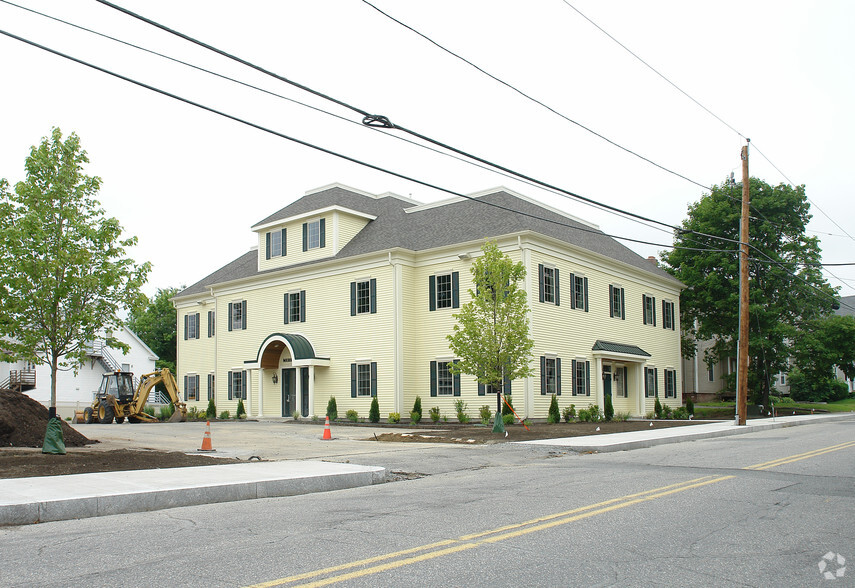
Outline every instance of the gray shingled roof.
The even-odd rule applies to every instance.
[[[531,202],[502,191],[479,197],[475,200],[465,199],[439,206],[429,207],[406,213],[406,209],[413,207],[413,203],[391,196],[373,198],[337,186],[301,198],[259,222],[258,226],[334,205],[345,207],[375,216],[334,258],[338,259],[395,248],[421,251],[453,244],[515,233],[528,230],[555,238],[585,249],[625,263],[677,284],[679,280],[602,232]],[[257,272],[257,251],[252,250],[178,294],[179,297],[204,292],[208,286],[257,274],[286,270],[286,268]],[[321,263],[327,259],[307,263]]]
[[[835,311],[835,314],[842,316],[855,316],[855,296],[846,296],[840,298],[840,308]]]

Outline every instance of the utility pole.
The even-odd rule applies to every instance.
[[[739,311],[739,328],[737,374],[737,425],[746,425],[747,409],[749,326],[749,284],[748,261],[749,215],[750,183],[748,165],[748,145],[751,139],[747,139],[748,144],[742,147],[741,153],[742,165],[742,195],[740,247]]]

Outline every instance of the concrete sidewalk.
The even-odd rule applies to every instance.
[[[287,451],[271,452],[265,459],[280,460],[180,468],[110,472],[10,479],[0,479],[0,526],[25,524],[156,510],[192,505],[303,494],[363,486],[386,481],[385,468],[318,461],[322,457],[368,461],[378,458],[378,445],[373,442],[365,443],[366,431],[338,428],[334,443],[317,441],[318,429],[314,426],[302,441],[293,433],[297,429],[287,428]],[[563,447],[580,452],[607,452],[649,447],[663,444],[750,433],[777,428],[836,420],[855,419],[853,413],[842,413],[752,420],[745,426],[737,426],[731,421],[667,428],[653,428],[643,431],[512,443],[508,445],[539,445]],[[160,425],[158,431],[135,425],[134,435],[147,439],[145,445],[173,451],[180,436],[197,438],[203,424],[195,427],[182,426]],[[250,444],[237,445],[236,437],[253,437],[245,428],[232,430],[233,448],[222,453],[233,456],[259,451]],[[381,451],[386,456],[414,451],[424,459],[416,444],[390,444]],[[122,438],[130,428],[113,427],[101,430]],[[472,450],[471,446],[443,445],[443,450],[456,452]],[[269,444],[271,426],[262,431]],[[156,443],[155,434],[165,435],[166,440]],[[102,442],[105,450],[115,443]],[[224,433],[231,427],[223,427],[220,434]]]
[[[851,413],[796,415],[783,417],[748,420],[746,425],[738,426],[732,421],[713,422],[688,426],[659,429],[653,427],[649,430],[611,434],[584,436],[517,442],[523,444],[557,446],[580,452],[612,452],[650,447],[664,444],[751,433],[760,431],[827,421],[853,419],[855,415]]]
[[[304,494],[356,487],[379,483],[385,480],[385,468],[313,461],[277,461],[162,469],[93,473],[0,480],[0,525],[17,525],[165,509],[174,507]]]

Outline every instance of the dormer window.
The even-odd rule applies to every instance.
[[[286,256],[286,228],[266,233],[266,259],[269,259],[273,257]]]
[[[323,218],[317,220],[305,223],[303,223],[303,251],[325,247],[325,219]]]

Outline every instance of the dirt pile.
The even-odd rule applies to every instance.
[[[48,418],[48,410],[43,405],[24,394],[8,390],[0,390],[0,446],[9,447],[42,447],[47,426]],[[78,447],[97,442],[90,440],[69,426],[66,422],[62,422],[63,437],[67,447]]]

